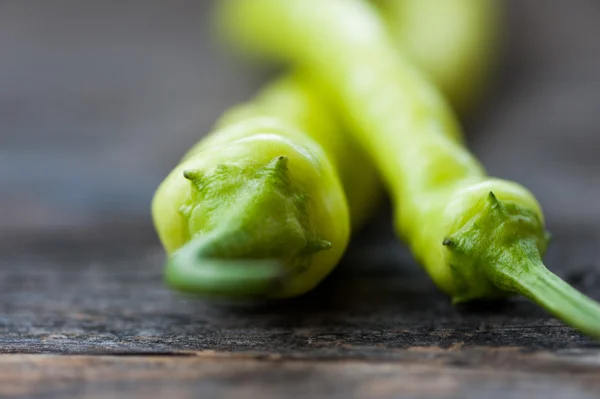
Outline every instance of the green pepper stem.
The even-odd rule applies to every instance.
[[[207,297],[248,298],[248,297],[259,298],[265,297],[278,290],[282,289],[289,276],[283,263],[275,259],[233,259],[205,257],[203,251],[207,244],[205,237],[196,237],[172,254],[165,269],[165,279],[168,285],[179,291]]]
[[[520,261],[518,267],[514,264],[510,265],[496,264],[495,271],[489,274],[497,285],[501,288],[517,292],[536,303],[567,324],[594,338],[600,339],[600,305],[578,291],[546,268],[542,261],[538,251],[534,251],[530,248],[526,251],[525,266]]]

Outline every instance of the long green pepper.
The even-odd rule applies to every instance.
[[[416,258],[424,267],[437,285],[457,302],[500,297],[519,293],[531,299],[565,322],[594,337],[600,338],[600,305],[586,297],[546,269],[541,259],[549,240],[539,204],[530,192],[516,183],[488,177],[484,169],[462,142],[461,127],[446,101],[424,75],[398,52],[380,16],[372,6],[362,0],[229,0],[221,2],[219,17],[223,30],[238,46],[270,56],[294,61],[311,70],[319,80],[331,90],[356,139],[366,150],[377,167],[393,197],[395,209],[395,223],[398,235],[407,242]]]
[[[253,99],[225,113],[212,132],[189,151],[159,187],[154,197],[152,211],[157,232],[169,255],[165,275],[169,285],[179,290],[205,296],[228,298],[278,298],[300,295],[314,288],[338,263],[348,244],[351,224],[356,227],[362,224],[377,204],[380,193],[379,182],[373,169],[357,146],[344,139],[337,124],[325,110],[330,109],[315,89],[300,73],[273,82]]]

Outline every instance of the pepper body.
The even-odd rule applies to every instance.
[[[375,170],[354,143],[344,140],[338,125],[326,111],[327,106],[298,72],[273,83],[252,100],[226,113],[217,124],[214,131],[194,146],[158,188],[153,201],[153,216],[158,234],[171,259],[166,271],[167,281],[177,289],[194,293],[228,297],[243,296],[257,296],[271,298],[296,296],[311,290],[337,265],[347,246],[352,222],[355,227],[360,226],[377,203],[381,192]],[[342,181],[346,183],[348,199]],[[273,268],[260,266],[261,262]]]
[[[305,66],[333,93],[354,137],[371,157],[394,200],[396,230],[437,285],[457,302],[522,293],[565,321],[591,335],[600,337],[600,307],[551,274],[541,262],[548,238],[539,204],[527,189],[516,183],[488,177],[483,167],[464,145],[460,124],[443,95],[405,56],[397,51],[386,27],[374,7],[361,0],[286,0],[231,0],[222,2],[220,17],[224,33],[237,45],[270,57],[289,60]]]

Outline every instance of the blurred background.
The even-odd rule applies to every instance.
[[[126,1],[28,0],[1,0],[0,5],[0,223],[1,231],[62,228],[97,225],[150,226],[150,203],[154,190],[184,152],[206,132],[225,109],[250,97],[266,78],[265,74],[238,63],[224,53],[209,34],[208,14],[212,1],[197,0],[130,0]],[[507,14],[506,39],[507,47],[498,78],[487,100],[470,120],[466,121],[470,145],[492,175],[517,180],[531,189],[541,201],[552,229],[553,224],[600,232],[600,21],[600,3],[596,0],[505,0]]]

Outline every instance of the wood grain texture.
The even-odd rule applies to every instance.
[[[575,359],[565,356],[543,354],[521,354],[516,351],[500,349],[481,353],[475,350],[469,353],[476,361],[467,364],[458,362],[449,354],[452,350],[428,348],[429,358],[413,356],[399,362],[348,361],[284,360],[274,357],[259,360],[248,356],[216,356],[210,353],[202,352],[185,357],[134,356],[130,357],[98,356],[61,357],[55,356],[9,355],[0,356],[0,382],[3,392],[14,397],[33,398],[69,397],[102,398],[112,397],[127,398],[167,397],[174,398],[280,398],[328,398],[341,399],[364,398],[382,399],[403,398],[526,398],[534,394],[538,397],[551,398],[596,398],[600,388],[598,369],[600,356]]]
[[[511,346],[531,350],[600,349],[599,345],[560,323],[532,304],[519,298],[506,302],[455,307],[434,286],[405,250],[390,250],[391,226],[380,221],[369,227],[350,251],[342,264],[316,291],[304,297],[275,303],[250,305],[211,303],[175,294],[165,287],[162,280],[163,254],[152,237],[145,236],[147,229],[110,228],[66,234],[57,233],[50,239],[47,234],[3,237],[0,247],[0,316],[0,351],[4,353],[44,353],[67,354],[172,353],[191,350],[214,350],[232,352],[251,352],[313,358],[362,358],[392,360],[403,355],[402,349],[425,346]],[[550,267],[594,298],[600,298],[599,267],[594,237],[570,234],[558,237],[546,260]],[[585,260],[585,255],[596,257],[594,263],[578,262],[574,254]],[[134,236],[137,244],[133,247],[122,244]],[[570,257],[570,271],[561,260]]]
[[[455,308],[434,287],[405,250],[390,251],[391,225],[380,220],[367,227],[340,267],[320,288],[306,297],[280,303],[247,306],[209,303],[175,294],[164,287],[161,275],[163,256],[149,228],[105,225],[101,228],[3,235],[0,242],[0,397],[31,398],[81,397],[90,398],[194,397],[213,398],[423,398],[505,397],[594,398],[600,391],[600,346],[561,324],[524,300]],[[570,263],[580,271],[571,273],[560,260],[566,256],[595,254],[594,237],[570,233],[558,236],[547,261],[596,299],[600,296],[600,280],[597,276],[598,264]],[[122,245],[135,240],[135,246]]]

